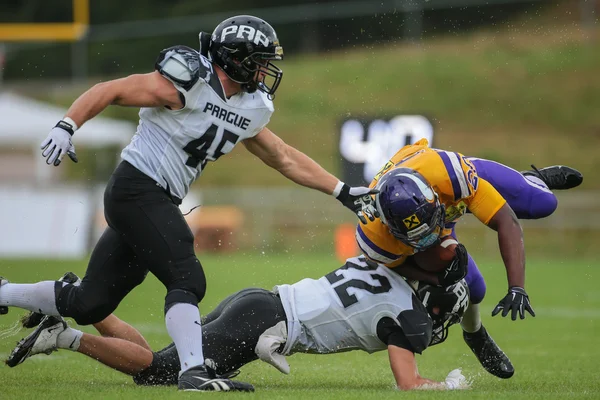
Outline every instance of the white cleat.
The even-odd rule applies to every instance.
[[[66,322],[60,317],[46,316],[34,331],[28,336],[21,340],[13,350],[5,363],[10,367],[18,365],[31,356],[42,353],[49,354],[57,350],[57,342],[59,334],[65,331],[68,327]]]

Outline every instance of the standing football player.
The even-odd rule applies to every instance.
[[[179,390],[253,390],[253,385],[210,376],[205,368],[198,303],[204,298],[206,287],[203,269],[194,252],[194,238],[178,207],[190,187],[210,162],[229,152],[239,142],[265,163],[296,183],[334,196],[366,222],[365,216],[372,219],[376,213],[368,194],[375,192],[365,187],[351,188],[326,171],[308,156],[288,145],[266,127],[274,110],[272,100],[282,78],[282,71],[271,62],[283,59],[283,52],[274,29],[264,20],[250,16],[236,16],[223,21],[211,34],[200,33],[200,52],[185,46],[170,47],[161,52],[151,73],[137,74],[95,85],[77,99],[40,145],[49,165],[58,166],[65,155],[76,161],[72,138],[78,128],[110,105],[140,107],[140,119],[136,135],[121,154],[123,160],[113,173],[104,193],[104,210],[108,226],[92,253],[86,274],[79,286],[62,282],[46,281],[35,284],[12,284],[0,279],[0,306],[14,306],[54,316],[72,317],[81,325],[99,322],[111,314],[126,295],[143,281],[149,270],[166,286],[165,309],[166,327],[175,344],[180,360]]]

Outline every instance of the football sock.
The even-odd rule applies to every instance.
[[[44,281],[33,284],[17,284],[7,283],[0,288],[0,306],[17,307],[47,315],[59,316],[60,315],[56,307],[55,290],[56,281]]]
[[[77,351],[80,345],[80,341],[83,334],[81,331],[69,327],[59,335],[57,339],[57,344],[58,348],[64,349],[68,349],[73,351]]]
[[[187,303],[177,303],[170,307],[165,316],[167,331],[174,342],[180,359],[181,369],[181,373],[193,367],[204,364],[204,359],[202,345],[202,328],[200,324],[200,314],[197,306]]]
[[[462,319],[461,324],[462,329],[466,332],[471,333],[477,332],[482,326],[479,309],[479,304],[470,303],[469,306],[465,312]]]

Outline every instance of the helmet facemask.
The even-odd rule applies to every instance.
[[[462,280],[457,283],[446,288],[435,287],[427,284],[421,284],[418,290],[418,294],[420,299],[427,310],[433,322],[431,345],[435,345],[444,342],[448,336],[449,327],[462,321],[462,318],[469,304],[469,290],[466,281]]]
[[[282,79],[283,71],[271,62],[271,60],[281,60],[281,57],[275,56],[265,53],[255,53],[246,58],[240,65],[246,70],[249,76],[249,80],[246,82],[241,82],[245,91],[252,93],[258,89],[273,98],[276,91]]]
[[[424,250],[437,244],[439,244],[444,224],[445,214],[445,207],[439,203],[436,194],[436,209],[432,216],[431,220],[426,223],[421,224],[418,228],[404,232],[399,229],[392,223],[393,227],[389,225],[388,226],[392,235],[405,244],[419,251]]]

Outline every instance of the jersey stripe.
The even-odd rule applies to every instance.
[[[382,249],[376,245],[368,238],[359,225],[356,231],[356,239],[359,246],[362,252],[371,259],[381,263],[387,264],[396,260],[400,257],[392,253],[386,251]]]
[[[468,197],[470,193],[465,174],[462,169],[460,160],[458,154],[444,151],[438,151],[438,154],[441,158],[447,171],[449,177],[451,181],[454,194],[454,200],[457,201],[462,198]]]
[[[461,159],[459,154],[455,153],[448,153],[448,154],[453,166],[459,182],[461,190],[461,198],[465,198],[470,195],[470,191],[469,186],[467,181],[467,177],[462,167]]]

